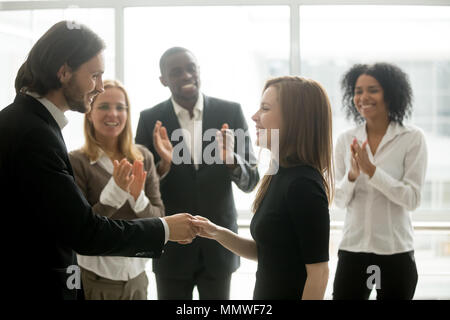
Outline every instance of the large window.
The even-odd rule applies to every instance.
[[[201,69],[202,93],[241,103],[253,138],[255,134],[254,124],[250,118],[258,106],[264,81],[269,77],[287,74],[298,74],[318,80],[324,85],[331,99],[333,109],[334,137],[354,124],[345,119],[341,106],[340,80],[343,74],[352,64],[384,61],[397,64],[409,74],[414,92],[414,113],[408,122],[422,128],[426,135],[429,152],[429,162],[426,183],[422,191],[422,206],[411,215],[416,222],[430,221],[415,229],[415,254],[419,276],[415,297],[419,299],[450,299],[450,238],[448,227],[450,220],[450,41],[450,0],[367,0],[353,1],[331,0],[185,0],[157,0],[153,1],[131,0],[4,1],[0,0],[0,110],[12,101],[15,95],[13,84],[16,73],[35,41],[52,25],[62,19],[76,20],[88,25],[104,39],[107,45],[105,78],[116,78],[123,81],[130,94],[133,130],[135,132],[140,111],[169,98],[171,93],[159,83],[159,58],[166,49],[173,46],[185,46],[197,56]],[[231,299],[249,299],[252,295],[257,263],[243,258],[239,270],[232,275]],[[84,141],[82,124],[84,115],[68,111],[69,125],[62,131],[69,150],[80,147]],[[245,194],[233,185],[240,221],[239,234],[250,238],[250,230],[244,226],[251,219],[250,209],[255,193]],[[337,260],[337,252],[342,233],[341,228],[332,228],[330,235],[330,277],[326,292],[326,299],[330,299]],[[344,212],[333,207],[331,211],[332,226],[342,223]],[[149,282],[149,299],[156,299],[155,280]],[[148,263],[146,275],[153,279]],[[351,2],[363,5],[339,5]],[[411,2],[423,6],[410,6]]]
[[[114,59],[115,55],[114,9],[95,9],[69,8],[67,9],[59,9],[16,11],[0,11],[0,70],[2,70],[0,78],[0,109],[11,103],[15,97],[14,82],[18,69],[25,60],[28,53],[32,46],[52,25],[61,20],[74,20],[87,25],[102,37],[106,43],[107,47],[105,51],[105,77],[114,77],[115,69]],[[83,115],[75,112],[67,112],[65,116],[69,119],[69,123],[63,131],[63,134],[68,150],[72,150],[80,147],[84,144],[83,126]]]
[[[300,6],[300,37],[301,71],[302,75],[318,80],[325,86],[332,102],[334,117],[334,136],[354,125],[346,120],[341,109],[341,98],[340,81],[344,73],[355,63],[371,63],[381,61],[394,63],[403,69],[410,77],[414,96],[413,113],[410,121],[405,121],[423,129],[426,135],[429,154],[425,188],[420,209],[413,215],[415,219],[425,219],[438,216],[448,216],[450,207],[449,187],[450,182],[450,41],[443,40],[450,32],[450,7],[382,6]]]
[[[289,6],[251,7],[239,6],[241,7],[174,7],[152,8],[126,8],[125,14],[125,84],[129,88],[134,112],[132,120],[133,126],[137,125],[139,112],[171,97],[169,89],[162,86],[160,82],[159,58],[166,49],[175,46],[186,47],[194,53],[199,61],[201,77],[201,89],[204,94],[239,102],[242,106],[252,138],[256,136],[254,126],[251,116],[258,109],[262,85],[267,78],[289,73]],[[242,192],[233,183],[233,188],[237,210],[244,212],[248,212],[255,195],[255,191],[249,194]]]
[[[133,129],[135,131],[140,111],[169,98],[171,92],[160,84],[158,63],[161,54],[170,46],[185,46],[197,56],[201,69],[202,90],[205,94],[241,103],[253,138],[256,134],[251,116],[258,106],[263,83],[269,77],[287,74],[298,74],[316,79],[324,85],[331,99],[334,113],[334,137],[353,124],[345,120],[341,107],[340,78],[353,63],[384,61],[396,63],[410,75],[414,93],[414,113],[409,122],[423,129],[426,134],[429,152],[429,163],[422,204],[412,217],[417,220],[450,220],[450,42],[446,41],[450,32],[450,6],[309,5],[311,1],[290,0],[279,5],[277,1],[263,1],[261,6],[255,0],[249,5],[232,1],[235,6],[228,6],[226,1],[196,2],[196,6],[188,6],[188,2],[178,7],[168,0],[166,6],[154,5],[140,1],[113,1],[110,6],[106,1],[39,1],[27,2],[27,11],[20,2],[0,2],[0,109],[10,103],[15,95],[13,85],[16,73],[34,42],[53,24],[62,19],[77,20],[88,25],[105,39],[107,45],[105,78],[117,78],[123,81],[130,93]],[[84,140],[82,132],[82,115],[68,111],[69,125],[63,132],[69,150],[80,147]],[[250,218],[249,210],[255,193],[245,194],[234,187],[236,204],[242,218]],[[335,219],[341,219],[343,212],[333,209]],[[68,8],[65,3],[80,6]]]

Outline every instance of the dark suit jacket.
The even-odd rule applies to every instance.
[[[246,192],[252,191],[256,185],[259,179],[256,163],[251,146],[250,139],[247,134],[245,141],[245,148],[237,153],[244,156],[242,168],[246,171],[247,179],[241,179],[243,175],[233,176],[225,164],[200,164],[198,170],[191,164],[172,164],[170,171],[161,181],[160,190],[166,210],[166,216],[180,212],[185,212],[206,217],[218,225],[237,231],[237,214],[234,202],[231,182],[235,181],[240,189]],[[153,260],[153,269],[155,273],[165,276],[174,277],[189,277],[200,268],[205,267],[212,275],[223,275],[233,273],[239,266],[239,258],[216,242],[208,239],[197,238],[189,245],[180,245],[176,243],[171,243],[166,246],[164,256],[157,260]],[[170,99],[152,108],[142,111],[140,117],[135,142],[147,146],[154,155],[156,164],[160,159],[153,145],[153,131],[156,121],[160,120],[166,128],[170,139],[173,131],[181,128]],[[230,129],[242,129],[247,131],[247,125],[239,104],[204,96],[203,123],[203,133],[208,129],[213,128],[220,130],[223,123],[228,123]],[[202,149],[211,144],[211,141],[204,141]],[[236,140],[235,145],[235,153],[238,145]]]
[[[72,170],[59,126],[45,107],[35,99],[27,95],[18,94],[13,103],[0,112],[0,196],[3,204],[2,215],[4,223],[12,228],[12,235],[6,236],[6,230],[1,232],[4,241],[3,268],[7,268],[2,274],[2,288],[10,298],[49,299],[77,299],[76,290],[70,290],[67,285],[67,280],[75,274],[68,267],[76,264],[75,251],[84,255],[101,255],[143,257],[157,257],[161,254],[164,240],[164,228],[159,218],[143,219],[133,221],[111,220],[95,214],[74,181]]]

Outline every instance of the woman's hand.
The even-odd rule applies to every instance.
[[[371,162],[368,155],[367,150],[367,146],[368,142],[367,140],[363,142],[362,146],[360,147],[355,138],[353,141],[352,147],[354,150],[353,156],[356,161],[358,166],[360,170],[361,171],[366,174],[371,178],[375,172],[376,168]]]
[[[354,146],[357,142],[356,138],[355,138],[350,146],[351,154],[351,168],[348,175],[348,180],[352,182],[353,182],[359,177],[360,173],[360,169],[358,165],[357,161],[355,157],[355,153],[356,153]]]
[[[208,219],[201,216],[195,216],[195,221],[193,218],[192,222],[193,226],[197,229],[197,235],[205,238],[212,239],[216,240],[217,237],[219,232],[219,227],[210,221]]]
[[[147,174],[147,172],[143,170],[143,162],[138,160],[135,160],[132,169],[132,176],[134,176],[134,180],[132,182],[129,187],[129,191],[136,201],[144,188]]]
[[[133,166],[128,162],[126,158],[125,158],[120,161],[120,163],[116,160],[113,161],[114,168],[113,171],[113,177],[116,184],[123,190],[127,192],[131,191],[130,190],[130,185],[133,183],[134,179],[134,175],[130,173],[132,173]]]
[[[256,243],[253,239],[249,239],[242,237],[230,230],[226,228],[217,225],[208,220],[208,219],[201,216],[196,216],[190,221],[195,229],[198,236],[218,241],[220,244],[237,255],[245,258],[250,259],[257,261],[258,258],[257,253],[257,248]]]

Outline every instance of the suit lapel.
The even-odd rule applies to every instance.
[[[44,120],[49,126],[49,127],[54,133],[57,136],[64,154],[64,159],[67,166],[70,174],[73,175],[73,173],[71,165],[67,155],[67,150],[66,146],[60,127],[56,121],[44,105],[42,105],[39,101],[32,97],[28,95],[19,93],[16,98],[16,102],[23,105]]]
[[[58,129],[59,133],[61,133],[60,129],[56,121],[47,109],[39,101],[32,97],[26,94],[19,93],[16,97],[15,102],[16,103],[21,105],[31,112],[37,115],[48,123],[52,130],[56,128]]]
[[[198,171],[208,166],[204,162],[203,157],[203,153],[206,147],[207,146],[215,140],[203,141],[204,133],[209,129],[221,129],[217,128],[218,124],[218,116],[214,112],[214,106],[212,105],[210,100],[207,96],[203,95],[204,101],[203,111],[202,116],[202,162],[199,166]],[[170,98],[166,103],[164,115],[163,125],[167,128],[169,139],[171,139],[171,136],[174,130],[181,128],[177,117],[175,113],[173,105]],[[188,156],[192,159],[192,158],[191,155]],[[191,167],[194,169],[194,166]]]
[[[169,138],[169,140],[172,133],[172,132],[176,130],[181,128],[177,117],[175,113],[173,105],[171,99],[169,99],[166,103],[164,116],[165,116],[164,120],[162,120],[163,124],[166,128],[168,132]]]

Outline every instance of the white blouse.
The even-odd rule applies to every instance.
[[[394,254],[413,250],[413,230],[410,212],[416,209],[420,205],[421,195],[421,189],[424,183],[427,164],[427,149],[424,135],[420,129],[408,125],[402,126],[396,123],[391,122],[377,149],[375,157],[367,145],[367,150],[370,161],[376,166],[376,170],[372,178],[362,172],[354,182],[348,181],[348,174],[351,167],[351,156],[350,145],[355,137],[360,145],[367,139],[366,124],[347,131],[340,135],[336,143],[335,160],[336,188],[335,202],[338,207],[347,209],[343,231],[343,237],[339,249],[353,252],[365,252],[379,254]]]

